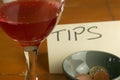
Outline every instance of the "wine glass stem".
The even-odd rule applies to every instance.
[[[24,48],[24,53],[27,65],[26,76],[25,75],[25,80],[38,80],[37,73],[37,47],[28,47]]]

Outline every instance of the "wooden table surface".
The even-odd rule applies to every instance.
[[[119,20],[120,18],[120,0],[66,0],[65,7],[63,14],[59,23],[59,24],[74,23],[92,22],[107,21]],[[24,56],[22,47],[20,47],[19,43],[12,41],[8,36],[4,34],[4,33],[0,28],[0,80],[24,80],[24,75],[26,68],[25,58]],[[66,80],[66,78],[64,74],[51,74],[49,73],[48,64],[48,57],[47,46],[46,39],[41,45],[40,50],[39,48],[38,61],[38,72],[40,79],[41,80]]]

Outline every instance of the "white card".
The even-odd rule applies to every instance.
[[[120,58],[120,21],[110,21],[106,22],[99,22],[89,23],[85,23],[69,24],[57,25],[50,35],[49,35],[47,39],[48,49],[49,63],[49,67],[50,73],[62,73],[62,63],[66,56],[68,56],[73,53],[84,50],[96,50],[109,52],[119,56]]]

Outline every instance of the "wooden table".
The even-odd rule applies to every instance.
[[[59,23],[59,24],[74,23],[92,22],[105,21],[119,20],[120,18],[120,0],[66,0],[65,8],[61,19]],[[26,69],[26,65],[24,56],[22,47],[20,47],[18,43],[11,40],[8,36],[4,34],[4,33],[0,28],[0,80],[24,80],[24,74]],[[66,77],[62,74],[51,74],[49,73],[48,64],[48,56],[46,39],[41,45],[41,46],[39,50],[38,59],[38,72],[40,79],[41,80],[66,80]]]

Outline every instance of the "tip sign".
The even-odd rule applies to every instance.
[[[49,35],[47,39],[48,49],[49,63],[50,73],[61,73],[62,71],[62,63],[66,56],[67,56],[73,53],[84,50],[96,50],[109,52],[114,53],[114,54],[119,56],[120,57],[120,25],[120,21],[109,21],[107,22],[102,22],[86,23],[68,24],[61,25],[57,25],[50,35]]]

